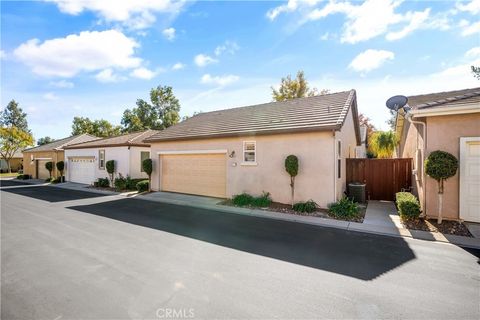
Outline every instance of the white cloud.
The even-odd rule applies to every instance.
[[[213,84],[219,86],[225,86],[239,80],[239,77],[235,75],[231,75],[217,76],[213,77],[209,74],[204,74],[201,79],[201,83],[206,84]]]
[[[157,75],[157,72],[155,72],[143,67],[135,69],[129,74],[133,77],[146,80],[149,80],[153,78]]]
[[[236,42],[230,41],[229,42],[228,40],[224,42],[224,44],[217,46],[214,52],[216,56],[219,56],[224,53],[233,54],[231,55],[236,54],[234,53],[240,49],[238,48],[240,48]]]
[[[108,22],[120,22],[133,29],[142,29],[151,26],[156,20],[155,13],[160,13],[177,14],[186,3],[186,1],[166,0],[139,0],[133,1],[123,0],[45,0],[56,3],[61,12],[73,15],[77,15],[85,11],[92,11],[103,19]]]
[[[282,13],[295,12],[299,7],[303,6],[307,7],[311,7],[315,5],[322,0],[290,0],[286,3],[288,4],[281,5],[272,9],[268,10],[266,14],[267,18],[273,21],[274,20]]]
[[[49,83],[49,85],[54,87],[61,88],[73,88],[75,84],[69,81],[63,80],[59,80],[61,81],[53,81]]]
[[[0,59],[5,59],[7,56],[6,52],[4,50],[0,50]]]
[[[115,30],[108,30],[106,31],[85,31],[78,34],[69,35],[64,38],[59,38],[47,40],[42,43],[37,39],[32,39],[22,44],[14,50],[14,55],[21,61],[32,68],[34,73],[45,76],[49,76],[72,77],[83,71],[94,71],[109,68],[133,68],[139,66],[141,62],[140,58],[134,56],[134,49],[139,46],[133,39],[127,37],[119,31]]]
[[[50,92],[43,94],[43,98],[46,100],[55,101],[53,100],[58,100],[59,98],[58,96],[51,92]]]
[[[393,52],[384,50],[380,50],[368,49],[355,57],[350,64],[349,67],[354,70],[358,72],[368,72],[378,68],[382,66],[385,62],[389,60],[393,60],[395,56]]]
[[[396,40],[403,38],[412,32],[421,28],[425,24],[429,17],[430,9],[425,10],[420,12],[415,12],[407,14],[408,16],[409,23],[405,26],[399,31],[386,33],[386,39],[391,41]]]
[[[308,2],[299,2],[293,1],[284,6],[280,6],[268,12],[267,16],[272,20],[282,13],[298,11],[302,17],[296,19],[301,24],[311,21],[323,19],[334,14],[343,14],[346,18],[343,28],[340,40],[345,43],[356,43],[368,40],[375,37],[386,34],[387,40],[398,40],[418,29],[443,29],[447,28],[445,17],[431,17],[429,8],[422,11],[408,11],[404,13],[397,13],[396,11],[402,2],[397,0],[367,0],[359,4],[352,2],[331,0],[327,4],[320,8],[311,7],[317,5],[316,1]],[[400,29],[396,31],[391,31],[392,26]]]
[[[172,27],[165,29],[162,32],[163,35],[167,40],[172,41],[175,39],[176,35],[176,30]]]
[[[468,12],[474,15],[480,13],[480,0],[473,0],[466,4],[463,4],[466,2],[458,2],[456,6],[456,7],[459,11]]]
[[[97,80],[98,81],[104,83],[110,83],[119,82],[125,80],[126,80],[126,78],[117,74],[115,74],[111,68],[107,68],[98,73],[95,77]]]
[[[185,64],[178,62],[179,63],[175,63],[172,67],[172,70],[180,70],[185,68],[186,66]]]
[[[471,23],[466,20],[462,20],[460,23],[460,27],[462,28],[461,35],[465,37],[465,36],[469,36],[475,34],[480,33],[480,21],[473,23]]]
[[[465,57],[469,58],[473,58],[480,57],[480,47],[476,47],[472,48],[465,53]]]
[[[218,60],[211,57],[207,55],[201,54],[199,54],[195,56],[194,61],[197,66],[202,67],[206,66],[206,65],[218,62]]]

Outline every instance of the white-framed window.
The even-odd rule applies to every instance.
[[[148,151],[141,151],[140,154],[140,171],[143,172],[144,172],[143,165],[143,161],[150,158],[150,152]]]
[[[254,141],[244,141],[243,144],[243,162],[247,164],[252,164],[256,163],[256,142]]]
[[[337,178],[339,179],[341,178],[341,174],[342,160],[341,161],[342,155],[342,149],[341,140],[338,140],[337,143]]]
[[[99,169],[101,170],[105,170],[105,151],[106,150],[103,149],[99,150],[99,156],[98,154],[99,164]]]

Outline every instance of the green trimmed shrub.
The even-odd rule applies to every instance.
[[[138,182],[137,181],[136,188],[138,191],[139,192],[144,192],[149,190],[149,180],[142,180]]]
[[[402,219],[416,219],[420,216],[421,210],[420,204],[418,200],[412,193],[406,192],[397,192],[396,195],[396,202],[399,214]]]
[[[22,180],[26,180],[31,179],[31,175],[27,174],[20,174],[22,175],[18,175],[17,178],[17,179]]]
[[[309,200],[305,202],[298,202],[293,205],[293,210],[297,212],[306,213],[311,213],[316,211],[318,207],[318,206],[316,202],[312,200]]]
[[[115,178],[114,182],[114,186],[117,191],[121,191],[126,189],[127,183],[127,178],[123,177],[122,174],[119,174],[117,178]]]
[[[142,167],[144,171],[148,176],[149,185],[147,186],[149,187],[148,191],[151,191],[150,188],[151,175],[153,170],[153,163],[152,159],[148,158],[150,159],[145,159],[142,163]]]
[[[239,206],[247,206],[252,204],[253,203],[254,197],[246,193],[241,193],[243,194],[235,195],[233,196],[232,201],[234,205]]]
[[[291,202],[293,208],[294,200],[295,178],[298,174],[299,166],[298,157],[294,155],[290,155],[286,157],[285,162],[285,169],[290,176],[291,197]]]
[[[358,204],[351,200],[346,197],[343,197],[342,199],[334,203],[332,203],[328,205],[329,213],[333,215],[334,217],[339,218],[353,218],[359,215],[359,210]]]
[[[254,197],[252,202],[251,204],[256,207],[260,207],[263,208],[268,207],[271,205],[272,201],[270,195],[270,193],[264,191],[261,196],[257,197]]]
[[[46,181],[44,182],[50,182],[54,179],[50,178],[48,178],[44,180]]]
[[[110,186],[109,179],[107,178],[98,178],[96,182],[93,184],[97,187],[99,187],[108,188]]]
[[[114,160],[110,160],[106,162],[106,169],[108,174],[109,174],[112,186],[114,186],[114,175],[116,167],[115,165],[115,161]]]
[[[52,178],[52,172],[54,167],[54,163],[50,161],[45,163],[45,168],[49,171],[50,179]]]
[[[64,169],[64,161],[60,161],[56,163],[57,170],[58,170],[62,179],[58,182],[64,182],[65,180],[63,175]]]

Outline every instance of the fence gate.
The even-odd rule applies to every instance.
[[[347,159],[346,164],[347,168],[346,171],[347,189],[350,182],[362,182],[366,184],[367,199],[376,200],[395,200],[395,193],[405,189],[411,188],[412,184],[412,158],[400,158],[398,159]]]

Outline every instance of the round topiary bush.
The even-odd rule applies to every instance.
[[[45,168],[49,171],[50,179],[51,179],[53,168],[53,162],[46,162],[45,164]]]
[[[64,161],[60,161],[56,163],[57,170],[59,171],[60,175],[60,182],[64,182],[64,178],[63,174],[64,170]]]
[[[438,193],[439,197],[438,202],[438,223],[442,222],[442,204],[444,189],[444,180],[448,179],[456,174],[458,167],[458,161],[456,157],[449,153],[444,151],[437,150],[432,152],[425,161],[425,173],[429,176],[437,181],[438,185]]]
[[[150,190],[151,180],[151,176],[153,169],[153,163],[152,159],[149,158],[142,161],[142,167],[144,171],[148,176],[149,177],[148,182],[149,180],[148,187],[148,191],[152,191]]]
[[[114,185],[114,180],[115,166],[115,162],[114,160],[110,160],[106,162],[106,169],[110,177],[111,181],[112,188]]]

